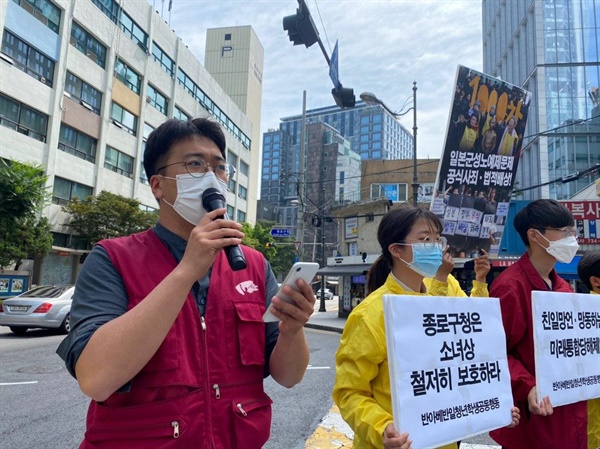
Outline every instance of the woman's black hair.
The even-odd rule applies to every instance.
[[[393,264],[393,259],[388,247],[394,243],[403,243],[417,221],[422,219],[431,224],[433,228],[440,233],[443,231],[443,225],[440,219],[435,214],[428,210],[410,206],[411,207],[400,207],[392,209],[383,217],[379,226],[377,234],[378,241],[382,249],[382,253],[373,264],[368,272],[367,287],[367,294],[371,293],[383,285],[388,276],[391,271]]]
[[[225,136],[219,124],[212,120],[204,118],[197,118],[187,121],[172,119],[168,120],[152,131],[148,138],[145,149],[144,156],[144,168],[148,180],[156,174],[156,170],[167,158],[169,152],[173,145],[185,139],[190,139],[196,135],[208,138],[216,144],[225,160],[226,156],[225,152],[226,146]]]
[[[526,246],[530,247],[527,231],[532,228],[539,230],[543,235],[545,229],[552,228],[561,228],[569,226],[574,226],[574,218],[570,211],[563,205],[556,200],[548,199],[539,199],[530,203],[516,214],[513,223],[515,228]]]

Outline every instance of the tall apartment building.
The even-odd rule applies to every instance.
[[[600,124],[592,118],[593,103],[589,92],[600,85],[600,0],[483,0],[483,40],[484,72],[525,88],[534,95],[525,132],[524,144],[517,175],[517,189],[537,185],[573,174],[600,162]],[[581,179],[574,182],[553,184],[524,192],[524,199],[549,198],[566,199],[589,184],[589,179]]]
[[[304,212],[304,260],[321,260],[316,245],[321,241],[320,230],[324,230],[328,251],[333,251],[338,235],[337,222],[322,219],[329,216],[329,210],[335,206],[345,202],[352,194],[356,195],[360,188],[360,164],[359,155],[352,149],[349,141],[341,136],[339,132],[330,125],[321,122],[307,124],[305,184],[303,189],[299,184],[299,172],[294,170],[297,165],[299,156],[295,154],[291,136],[284,131],[269,131],[263,135],[262,195],[259,204],[259,217],[277,222],[292,229],[292,234],[299,238],[297,231],[298,207],[300,201]]]
[[[307,126],[318,123],[326,124],[346,142],[348,159],[352,163],[347,167],[354,167],[356,154],[362,160],[384,160],[407,159],[412,157],[412,134],[405,128],[387,111],[380,105],[369,105],[359,100],[353,109],[340,109],[337,105],[308,110],[306,114]],[[297,197],[294,184],[300,171],[300,140],[302,115],[282,118],[279,129],[269,131],[263,135],[263,149],[260,209],[257,216],[282,223],[293,222],[293,217],[297,212],[289,208],[289,201]],[[355,200],[360,196],[359,183],[339,185],[332,194],[339,200]],[[338,169],[338,174],[343,173],[348,176],[349,168]],[[307,177],[318,177],[319,173],[312,173],[307,169]],[[340,192],[344,197],[340,199]]]
[[[251,26],[241,26],[212,29],[208,29],[205,50],[205,68],[221,86],[234,102],[250,120],[253,126],[251,136],[252,146],[250,153],[250,172],[258,174],[260,162],[260,152],[262,96],[262,78],[264,58],[264,50],[259,40]],[[255,223],[258,190],[259,176],[251,176],[248,180],[247,216],[246,221],[250,223]]]
[[[118,2],[114,0],[15,0],[0,2],[0,25],[2,40],[0,51],[0,158],[40,164],[48,178],[48,187],[52,194],[52,203],[43,210],[53,226],[54,244],[51,254],[45,258],[34,283],[69,283],[75,280],[82,250],[78,248],[61,207],[75,197],[82,198],[105,190],[139,200],[146,209],[157,208],[142,166],[145,141],[152,130],[171,117],[182,119],[201,116],[211,117],[222,125],[227,137],[228,161],[235,165],[237,173],[230,183],[228,213],[240,221],[246,221],[249,214],[250,178],[258,175],[251,172],[253,123],[193,55],[189,49],[147,2]]]

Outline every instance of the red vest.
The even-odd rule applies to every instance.
[[[217,256],[212,268],[205,317],[200,316],[193,292],[189,293],[186,302],[162,344],[146,366],[133,378],[130,392],[115,393],[102,403],[91,402],[87,418],[87,430],[80,449],[135,449],[139,448],[158,449],[202,449],[261,448],[269,438],[272,401],[263,390],[263,374],[265,359],[265,328],[261,317],[265,311],[265,263],[262,254],[250,248],[242,247],[249,268],[237,272],[231,271],[223,250]],[[123,278],[129,301],[128,309],[135,308],[178,264],[152,229],[132,236],[103,241],[99,243],[107,252],[116,269]]]

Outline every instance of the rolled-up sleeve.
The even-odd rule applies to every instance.
[[[69,334],[61,343],[56,352],[65,362],[66,367],[70,374],[75,377],[75,367],[78,360],[89,340],[96,330],[106,323],[122,315],[127,311],[128,299],[123,281],[111,261],[105,250],[99,246],[95,246],[86,259],[82,267],[77,280],[70,312],[71,316],[71,329]]]

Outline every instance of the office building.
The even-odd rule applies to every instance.
[[[80,256],[86,249],[78,248],[62,207],[74,198],[97,194],[104,190],[139,200],[144,208],[150,210],[157,208],[142,166],[145,141],[152,130],[171,117],[185,120],[192,117],[207,116],[219,122],[226,132],[228,159],[238,171],[230,183],[234,193],[228,193],[229,215],[240,221],[246,221],[249,214],[249,179],[258,175],[251,172],[253,123],[146,1],[118,3],[114,0],[13,0],[0,3],[0,27],[3,33],[0,53],[0,158],[40,164],[46,175],[53,202],[42,211],[52,223],[54,240],[51,254],[44,259],[35,283],[72,283],[76,279]]]
[[[252,124],[252,132],[251,136],[252,148],[246,149],[247,153],[244,158],[250,160],[249,172],[258,174],[260,162],[260,152],[262,97],[262,78],[264,55],[263,47],[251,26],[238,26],[212,29],[208,29],[205,50],[205,68],[225,91],[234,102],[250,120]],[[247,196],[246,200],[247,210],[246,222],[255,223],[259,179],[258,175],[248,177],[248,186],[240,186],[247,189]]]
[[[533,94],[517,176],[517,189],[540,185],[561,178],[565,178],[600,162],[600,127],[592,118],[593,101],[590,92],[600,86],[600,0],[483,0],[483,42],[484,72],[526,89]],[[521,199],[553,198],[566,199],[587,186],[591,180],[586,178],[566,183],[553,183],[523,192]]]

